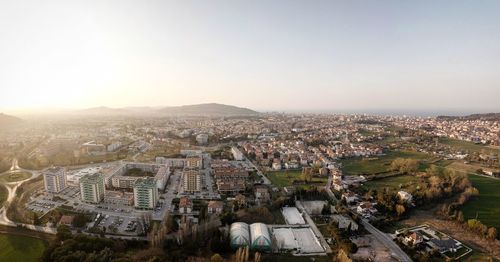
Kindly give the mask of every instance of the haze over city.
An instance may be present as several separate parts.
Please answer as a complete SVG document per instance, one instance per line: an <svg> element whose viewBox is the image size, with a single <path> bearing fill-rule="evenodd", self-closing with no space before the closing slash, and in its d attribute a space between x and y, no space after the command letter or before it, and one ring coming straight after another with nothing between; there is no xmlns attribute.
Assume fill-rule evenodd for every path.
<svg viewBox="0 0 500 262"><path fill-rule="evenodd" d="M1 1L0 6L0 89L0 112L31 112L52 109L78 109L102 106L115 107L140 106L171 106L215 102L251 108L258 111L407 113L414 112L461 114L499 111L500 83L500 3L496 1L316 1L314 5L304 1L254 1L250 2L220 1Z"/></svg>

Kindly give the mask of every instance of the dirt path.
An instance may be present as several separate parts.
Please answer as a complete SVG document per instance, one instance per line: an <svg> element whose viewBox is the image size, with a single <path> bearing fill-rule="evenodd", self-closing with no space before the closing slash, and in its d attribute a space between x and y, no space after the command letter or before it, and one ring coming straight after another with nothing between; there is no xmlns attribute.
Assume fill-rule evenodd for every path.
<svg viewBox="0 0 500 262"><path fill-rule="evenodd" d="M500 242L498 239L493 241L482 238L473 233L466 230L464 226L460 224L455 221L443 220L438 218L434 215L432 211L415 211L411 218L407 219L401 221L401 223L409 227L423 224L427 224L432 227L447 234L473 248L481 251L489 255L493 256L497 259L500 259Z"/></svg>

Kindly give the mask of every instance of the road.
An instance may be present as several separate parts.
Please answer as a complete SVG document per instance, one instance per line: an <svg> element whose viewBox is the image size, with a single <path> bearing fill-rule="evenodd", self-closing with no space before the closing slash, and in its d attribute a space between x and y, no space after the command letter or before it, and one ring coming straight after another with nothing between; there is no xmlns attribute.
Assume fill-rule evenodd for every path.
<svg viewBox="0 0 500 262"><path fill-rule="evenodd" d="M361 223L365 228L368 231L381 243L392 252L393 256L396 256L400 261L405 262L411 262L412 260L389 236L376 228L370 224L368 220L362 219ZM332 176L330 175L328 179L327 186L326 184L325 189L328 194L333 200L338 201L331 189Z"/></svg>
<svg viewBox="0 0 500 262"><path fill-rule="evenodd" d="M269 185L271 185L272 184L270 180L265 176L255 164L246 157L244 157L244 160L251 166L256 170L258 175L261 176L262 180L263 180L264 184Z"/></svg>
<svg viewBox="0 0 500 262"><path fill-rule="evenodd" d="M362 218L361 223L365 228L368 231L380 242L387 248L390 249L393 254L393 255L398 257L400 261L405 262L410 262L413 260L387 235L388 234L382 232L369 223L367 220L363 219Z"/></svg>

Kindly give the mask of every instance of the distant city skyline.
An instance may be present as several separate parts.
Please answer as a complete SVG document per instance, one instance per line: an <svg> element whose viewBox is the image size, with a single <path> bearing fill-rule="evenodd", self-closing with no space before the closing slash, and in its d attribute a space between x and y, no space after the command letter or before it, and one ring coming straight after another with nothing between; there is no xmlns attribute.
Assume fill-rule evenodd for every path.
<svg viewBox="0 0 500 262"><path fill-rule="evenodd" d="M105 106L110 107L147 106L173 106L214 102L250 108L258 111L402 113L418 112L467 114L471 113L500 112L500 15L500 1L314 1L261 1L244 2L226 1L42 1L2 1L0 7L0 112L25 112L51 108L78 109Z"/></svg>

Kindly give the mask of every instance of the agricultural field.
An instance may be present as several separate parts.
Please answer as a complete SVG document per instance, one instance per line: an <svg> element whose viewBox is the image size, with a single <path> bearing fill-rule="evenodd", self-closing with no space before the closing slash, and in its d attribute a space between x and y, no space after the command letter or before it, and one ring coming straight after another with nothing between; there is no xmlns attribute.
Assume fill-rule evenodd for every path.
<svg viewBox="0 0 500 262"><path fill-rule="evenodd" d="M495 226L499 232L500 230L500 190L499 192L500 184L500 180L473 175L469 175L469 178L473 185L478 189L480 194L478 198L471 200L465 204L462 210L466 219L477 218L484 224L488 226Z"/></svg>
<svg viewBox="0 0 500 262"><path fill-rule="evenodd" d="M1 176L0 177L0 183L6 183L15 182L27 179L31 177L32 175L31 173L27 172L15 172L13 173L5 174Z"/></svg>
<svg viewBox="0 0 500 262"><path fill-rule="evenodd" d="M439 142L459 150L463 150L473 152L477 152L492 153L496 154L500 153L500 149L496 148L493 148L479 144L476 144L472 142L468 141L461 140L449 138L439 138Z"/></svg>
<svg viewBox="0 0 500 262"><path fill-rule="evenodd" d="M292 185L294 180L302 180L301 176L302 172L301 170L291 170L289 171L278 171L268 172L266 175L271 181L275 186L282 187ZM328 179L326 176L321 178L313 177L312 182L313 183L326 183Z"/></svg>
<svg viewBox="0 0 500 262"><path fill-rule="evenodd" d="M390 171L390 166L393 160L397 158L410 158L418 160L422 162L421 165L425 165L425 162L429 161L433 157L425 153L409 151L392 151L384 155L379 157L365 158L358 158L344 159L339 161L342 165L342 169L344 174L348 175L371 174L381 173Z"/></svg>
<svg viewBox="0 0 500 262"><path fill-rule="evenodd" d="M47 245L46 241L39 239L30 237L13 235L7 234L0 234L0 258L2 258L2 261L17 262L38 261L45 249Z"/></svg>

